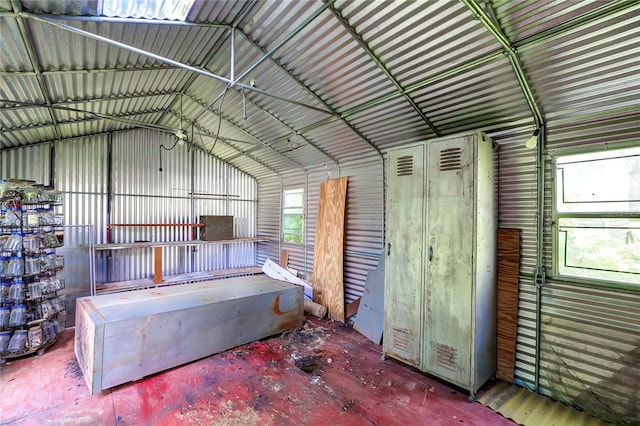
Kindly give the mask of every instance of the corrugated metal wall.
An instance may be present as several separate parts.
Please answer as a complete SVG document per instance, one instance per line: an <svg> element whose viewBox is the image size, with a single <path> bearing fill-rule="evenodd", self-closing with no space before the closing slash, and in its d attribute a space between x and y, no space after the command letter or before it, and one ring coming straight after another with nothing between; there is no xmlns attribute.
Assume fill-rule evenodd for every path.
<svg viewBox="0 0 640 426"><path fill-rule="evenodd" d="M303 273L312 272L316 224L320 186L325 180L339 177L336 169L329 169L309 172L308 177L301 173L284 175L281 183L279 178L261 179L258 185L259 196L258 211L258 236L271 238L269 244L261 244L258 257L261 264L267 257L277 261L280 259L280 249L289 251L289 266ZM368 270L376 267L382 253L383 237L383 176L382 161L360 162L341 165L340 174L348 177L346 213L345 256L344 278L345 286L345 298L348 303L362 295ZM281 231L280 227L281 201L282 190L305 188L305 245L286 243L279 244Z"/></svg>
<svg viewBox="0 0 640 426"><path fill-rule="evenodd" d="M572 403L588 411L633 424L640 424L640 327L640 293L594 287L549 279L542 292L540 379L541 392L561 401ZM637 144L640 139L640 122L637 115L609 120L595 120L571 125L549 122L547 150L552 154L559 149L581 147L613 149L620 145ZM552 227L549 219L552 213L551 194L552 185L550 163L546 161L547 173L545 193L545 264L549 269L552 265Z"/></svg>
<svg viewBox="0 0 640 426"><path fill-rule="evenodd" d="M50 144L43 144L36 146L10 150L0 151L0 179L7 179L12 178L19 179L32 180L40 184L50 185Z"/></svg>
<svg viewBox="0 0 640 426"><path fill-rule="evenodd" d="M283 181L280 176L274 175L272 177L260 179L258 183L257 228L257 236L261 238L269 238L269 243L260 243L257 256L259 265L262 265L267 258L277 261L280 259L280 221L281 199L283 188Z"/></svg>
<svg viewBox="0 0 640 426"><path fill-rule="evenodd" d="M584 285L567 281L554 280L552 276L552 182L551 157L547 155L545 162L544 265L547 271L547 281L541 292L540 392L555 399L575 405L589 412L634 424L640 423L640 395L638 387L640 372L638 365L640 342L640 294ZM533 279L536 260L536 167L535 150L526 150L523 146L532 129L522 128L512 133L490 135L500 144L499 167L500 227L522 228L522 262L520 278L517 352L516 357L516 380L533 389L535 382L535 353L536 289ZM546 150L551 155L559 149L587 147L609 149L636 141L640 138L640 124L632 117L569 124L550 121L548 125Z"/></svg>
<svg viewBox="0 0 640 426"><path fill-rule="evenodd" d="M256 235L256 184L253 178L199 151L189 150L187 145L174 145L175 138L163 133L141 130L114 134L112 144L112 202L110 224L160 223L179 224L197 223L200 215L234 215L234 237L252 237ZM241 267L254 265L256 261L255 243L240 243L232 245L208 245L196 249L181 247L168 247L163 250L164 275L194 271ZM152 274L152 254L150 250L129 249L110 252L109 268L106 277L98 276L98 280L118 281L147 277ZM116 227L111 230L112 242L157 241L183 241L192 239L192 227ZM172 150L162 150L162 172L159 171L161 145Z"/></svg>
<svg viewBox="0 0 640 426"><path fill-rule="evenodd" d="M69 264L87 264L87 253L82 250L92 242L98 244L107 243L106 223L197 223L199 215L234 215L234 237L254 237L257 233L257 185L254 178L200 151L188 150L187 145L176 145L172 151L162 151L162 172L160 172L160 145L170 148L175 140L168 134L146 130L136 130L65 140L54 144L54 181L56 189L63 192L63 211L65 219L65 246ZM182 247L164 248L164 274L250 266L257 264L255 243L239 243L231 245L208 245L195 250ZM127 249L97 253L97 282L137 279L150 276L153 270L151 249ZM0 152L0 177L28 179L41 183L49 184L50 156L50 144ZM185 227L117 227L111 229L111 241L121 243L137 241L184 241L192 238L192 229ZM67 292L82 295L89 292L90 279L86 267L82 273L69 277ZM111 158L111 168L109 176L109 158Z"/></svg>

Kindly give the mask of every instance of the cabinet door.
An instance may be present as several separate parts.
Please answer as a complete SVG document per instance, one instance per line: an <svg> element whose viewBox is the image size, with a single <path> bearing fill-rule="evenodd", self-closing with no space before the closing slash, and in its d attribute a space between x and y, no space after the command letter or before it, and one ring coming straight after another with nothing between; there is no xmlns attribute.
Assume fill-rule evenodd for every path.
<svg viewBox="0 0 640 426"><path fill-rule="evenodd" d="M472 332L471 304L472 295L474 208L473 199L473 137L463 137L434 142L429 145L427 206L428 210L426 253L426 295L427 315L424 332L425 344L423 363L425 370L465 387L469 381Z"/></svg>
<svg viewBox="0 0 640 426"><path fill-rule="evenodd" d="M387 237L385 275L385 318L383 342L384 352L409 364L419 367L423 316L422 312L423 276L424 265L423 256L424 230L425 146L416 146L390 151L388 157L387 180Z"/></svg>

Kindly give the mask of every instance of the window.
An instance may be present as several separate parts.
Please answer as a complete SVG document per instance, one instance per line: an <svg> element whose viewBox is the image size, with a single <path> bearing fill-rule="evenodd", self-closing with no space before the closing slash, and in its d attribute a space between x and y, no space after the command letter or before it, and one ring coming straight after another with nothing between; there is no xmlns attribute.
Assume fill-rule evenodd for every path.
<svg viewBox="0 0 640 426"><path fill-rule="evenodd" d="M610 281L640 286L640 147L620 150L574 155L556 156L555 161L555 183L555 271L558 276Z"/></svg>
<svg viewBox="0 0 640 426"><path fill-rule="evenodd" d="M283 228L283 238L284 242L298 243L303 244L303 189L284 190L282 218Z"/></svg>

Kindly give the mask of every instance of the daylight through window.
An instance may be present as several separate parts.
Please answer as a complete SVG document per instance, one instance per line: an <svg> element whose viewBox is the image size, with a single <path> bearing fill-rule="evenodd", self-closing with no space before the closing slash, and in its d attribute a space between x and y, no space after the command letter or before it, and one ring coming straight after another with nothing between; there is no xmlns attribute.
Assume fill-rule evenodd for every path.
<svg viewBox="0 0 640 426"><path fill-rule="evenodd" d="M294 189L292 190L285 190L283 196L282 226L283 232L283 242L299 243L303 243L303 189Z"/></svg>
<svg viewBox="0 0 640 426"><path fill-rule="evenodd" d="M556 156L555 161L555 249L556 271L559 276L593 279L640 285L640 147L622 150L574 155Z"/></svg>

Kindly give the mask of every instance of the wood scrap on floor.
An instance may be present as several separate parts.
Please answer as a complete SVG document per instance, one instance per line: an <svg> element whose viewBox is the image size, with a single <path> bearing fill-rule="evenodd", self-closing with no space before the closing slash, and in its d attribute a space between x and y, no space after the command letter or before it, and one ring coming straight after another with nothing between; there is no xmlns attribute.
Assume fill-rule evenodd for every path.
<svg viewBox="0 0 640 426"><path fill-rule="evenodd" d="M365 287L358 310L356 319L354 325L354 329L376 344L380 344L382 340L384 313L384 256L382 256L377 267L368 271Z"/></svg>
<svg viewBox="0 0 640 426"><path fill-rule="evenodd" d="M304 312L312 315L318 318L323 319L327 316L328 308L305 298L303 308L304 306Z"/></svg>
<svg viewBox="0 0 640 426"><path fill-rule="evenodd" d="M345 322L344 280L343 276L344 260L344 242L345 212L347 188L347 176L337 179L327 180L320 185L320 193L316 226L313 267L314 276L313 297L314 301L328 307L330 319Z"/></svg>

